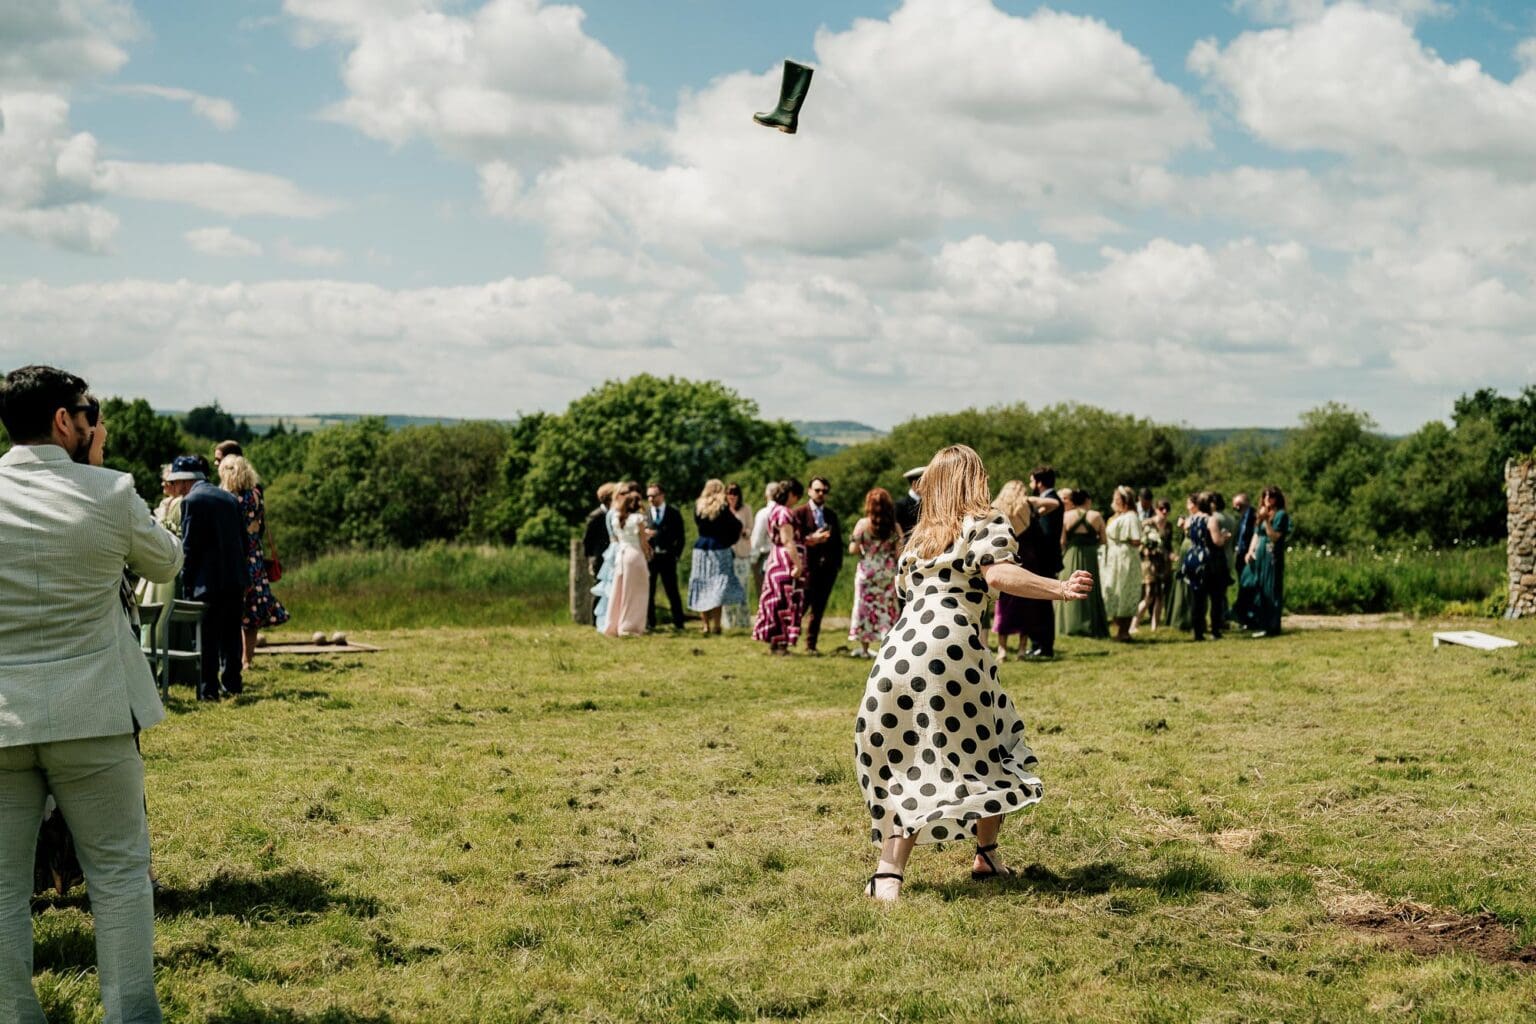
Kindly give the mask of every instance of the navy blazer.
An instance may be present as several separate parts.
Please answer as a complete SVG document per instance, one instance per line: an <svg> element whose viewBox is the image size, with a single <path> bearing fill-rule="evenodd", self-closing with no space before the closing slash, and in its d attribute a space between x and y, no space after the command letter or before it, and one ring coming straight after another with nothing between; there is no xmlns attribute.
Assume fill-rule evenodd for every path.
<svg viewBox="0 0 1536 1024"><path fill-rule="evenodd" d="M206 481L200 481L194 485L182 503L184 566L182 572L184 593L194 600L242 595L249 585L249 571L246 565L245 521L239 503L235 496Z"/></svg>

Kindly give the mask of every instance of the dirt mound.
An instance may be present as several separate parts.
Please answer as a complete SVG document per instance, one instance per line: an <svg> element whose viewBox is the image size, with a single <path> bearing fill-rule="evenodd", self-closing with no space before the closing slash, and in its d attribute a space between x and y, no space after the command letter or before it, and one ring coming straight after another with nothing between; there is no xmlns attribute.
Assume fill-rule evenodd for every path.
<svg viewBox="0 0 1536 1024"><path fill-rule="evenodd" d="M1411 902L1404 902L1391 907L1366 909L1338 915L1336 919L1353 929L1382 938L1394 945L1421 956L1431 956L1458 951L1469 952L1490 962L1536 969L1536 946L1519 947L1514 933L1488 912L1468 915L1437 909Z"/></svg>

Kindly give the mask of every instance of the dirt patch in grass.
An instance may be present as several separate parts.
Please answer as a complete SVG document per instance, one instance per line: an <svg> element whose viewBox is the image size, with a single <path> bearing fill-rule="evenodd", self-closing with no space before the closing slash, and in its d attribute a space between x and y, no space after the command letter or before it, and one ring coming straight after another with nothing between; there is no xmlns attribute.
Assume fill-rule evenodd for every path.
<svg viewBox="0 0 1536 1024"><path fill-rule="evenodd" d="M1325 906L1334 920L1362 934L1378 938L1391 945L1421 956L1435 956L1459 951L1470 953L1488 962L1536 970L1536 945L1521 947L1514 933L1491 913L1465 914L1410 901L1389 904L1372 894L1333 889L1325 894Z"/></svg>

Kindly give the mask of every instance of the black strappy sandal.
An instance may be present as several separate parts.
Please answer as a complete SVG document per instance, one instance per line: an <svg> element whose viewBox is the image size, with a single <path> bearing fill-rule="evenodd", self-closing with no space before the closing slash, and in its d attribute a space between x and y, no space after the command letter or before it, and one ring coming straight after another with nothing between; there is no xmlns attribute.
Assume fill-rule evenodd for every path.
<svg viewBox="0 0 1536 1024"><path fill-rule="evenodd" d="M997 849L999 844L995 843L986 846L976 846L976 853L989 867L990 871L971 871L971 877L973 881L982 881L1001 878L1012 878L1016 873L1010 866L999 869L987 854Z"/></svg>
<svg viewBox="0 0 1536 1024"><path fill-rule="evenodd" d="M904 882L904 877L902 874L885 872L884 873L878 872L870 876L866 884L865 891L865 895L871 898L875 898L875 884L877 880L886 879L894 879L900 882Z"/></svg>

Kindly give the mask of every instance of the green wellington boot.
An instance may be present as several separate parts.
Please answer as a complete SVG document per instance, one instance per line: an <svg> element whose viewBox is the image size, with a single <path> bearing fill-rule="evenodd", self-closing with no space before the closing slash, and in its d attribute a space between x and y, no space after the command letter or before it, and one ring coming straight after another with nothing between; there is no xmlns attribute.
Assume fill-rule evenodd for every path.
<svg viewBox="0 0 1536 1024"><path fill-rule="evenodd" d="M777 108L771 112L754 114L754 120L761 125L777 128L784 133L793 134L797 131L799 111L803 104L814 72L811 68L786 59L784 64L780 100Z"/></svg>

